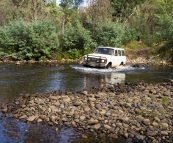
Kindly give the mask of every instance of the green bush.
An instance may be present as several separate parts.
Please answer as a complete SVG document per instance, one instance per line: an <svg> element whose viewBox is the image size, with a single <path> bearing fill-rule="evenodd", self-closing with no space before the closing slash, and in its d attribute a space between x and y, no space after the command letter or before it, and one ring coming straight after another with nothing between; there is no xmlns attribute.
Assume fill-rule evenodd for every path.
<svg viewBox="0 0 173 143"><path fill-rule="evenodd" d="M123 42L123 39L125 35L125 29L120 24L112 23L102 23L104 24L99 24L97 27L93 38L94 38L98 46L99 45L108 46L117 47L121 46Z"/></svg>
<svg viewBox="0 0 173 143"><path fill-rule="evenodd" d="M92 48L95 47L96 44L93 41L91 37L91 33L87 30L80 26L75 27L70 24L68 25L67 25L63 34L61 36L60 34L61 51L62 52L67 52L69 56L68 58L73 58L71 59L78 58L84 54L87 50Z"/></svg>
<svg viewBox="0 0 173 143"><path fill-rule="evenodd" d="M8 24L3 27L0 28L0 51L5 52L3 53L11 54L14 59L17 60L21 60L23 59L28 60L32 59L37 60L48 58L50 58L52 53L53 53L57 52L58 48L58 41L56 33L56 29L52 24L50 21L37 21L33 23L28 23L21 21L16 21Z"/></svg>
<svg viewBox="0 0 173 143"><path fill-rule="evenodd" d="M122 44L125 45L131 42L132 41L136 41L139 34L134 28L131 28L127 26L124 28L125 32L122 39Z"/></svg>
<svg viewBox="0 0 173 143"><path fill-rule="evenodd" d="M162 38L162 40L167 41L169 43L173 43L173 21L172 16L170 16L166 14L162 16L157 16L157 25L155 26L159 27L157 29L156 35L160 38Z"/></svg>

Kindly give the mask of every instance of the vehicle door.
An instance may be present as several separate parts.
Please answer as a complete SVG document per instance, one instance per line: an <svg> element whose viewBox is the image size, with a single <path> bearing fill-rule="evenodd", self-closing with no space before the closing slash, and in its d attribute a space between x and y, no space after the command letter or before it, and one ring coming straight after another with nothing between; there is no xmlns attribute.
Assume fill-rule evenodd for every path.
<svg viewBox="0 0 173 143"><path fill-rule="evenodd" d="M114 59L114 63L113 61L112 66L119 66L121 62L121 50L116 49L115 52Z"/></svg>
<svg viewBox="0 0 173 143"><path fill-rule="evenodd" d="M116 61L115 50L113 49L109 49L109 53L108 54L109 56L109 60L108 61L112 63L112 67L116 66Z"/></svg>

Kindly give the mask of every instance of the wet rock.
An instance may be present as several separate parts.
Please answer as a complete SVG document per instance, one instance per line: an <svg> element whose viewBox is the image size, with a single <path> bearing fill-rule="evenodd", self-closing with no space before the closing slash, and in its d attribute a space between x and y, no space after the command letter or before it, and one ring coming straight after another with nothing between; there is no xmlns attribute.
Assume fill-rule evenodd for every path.
<svg viewBox="0 0 173 143"><path fill-rule="evenodd" d="M26 119L28 117L25 115L23 115L18 118L20 119Z"/></svg>
<svg viewBox="0 0 173 143"><path fill-rule="evenodd" d="M64 102L70 102L70 98L67 96L63 96L65 97L62 97Z"/></svg>
<svg viewBox="0 0 173 143"><path fill-rule="evenodd" d="M168 133L167 131L161 131L161 133L160 131L161 135L166 135L167 137Z"/></svg>
<svg viewBox="0 0 173 143"><path fill-rule="evenodd" d="M97 124L99 121L98 120L90 119L88 122L88 124Z"/></svg>
<svg viewBox="0 0 173 143"><path fill-rule="evenodd" d="M150 137L157 135L159 133L156 131L149 131L145 134L148 136L152 136Z"/></svg>
<svg viewBox="0 0 173 143"><path fill-rule="evenodd" d="M82 103L83 102L77 101L72 104L75 106L80 106Z"/></svg>
<svg viewBox="0 0 173 143"><path fill-rule="evenodd" d="M90 108L88 107L84 107L84 111L86 112L90 111Z"/></svg>
<svg viewBox="0 0 173 143"><path fill-rule="evenodd" d="M163 129L167 129L169 125L166 123L161 123L161 128Z"/></svg>
<svg viewBox="0 0 173 143"><path fill-rule="evenodd" d="M27 118L27 121L31 121L30 122L34 121L37 117L38 116L31 116Z"/></svg>
<svg viewBox="0 0 173 143"><path fill-rule="evenodd" d="M149 125L150 125L150 120L149 119L145 119L143 120L144 124Z"/></svg>
<svg viewBox="0 0 173 143"><path fill-rule="evenodd" d="M115 139L117 139L119 137L115 134L110 134L109 137Z"/></svg>
<svg viewBox="0 0 173 143"><path fill-rule="evenodd" d="M158 123L154 121L152 124L154 127L158 127L160 125Z"/></svg>
<svg viewBox="0 0 173 143"><path fill-rule="evenodd" d="M89 93L86 91L81 92L85 95L87 95Z"/></svg>
<svg viewBox="0 0 173 143"><path fill-rule="evenodd" d="M110 131L111 128L112 127L106 124L104 124L104 128L107 129L109 129Z"/></svg>
<svg viewBox="0 0 173 143"><path fill-rule="evenodd" d="M82 135L82 138L87 139L89 137L86 135Z"/></svg>
<svg viewBox="0 0 173 143"><path fill-rule="evenodd" d="M58 100L60 98L57 96L50 96L49 98L54 100Z"/></svg>
<svg viewBox="0 0 173 143"><path fill-rule="evenodd" d="M93 126L92 127L93 129L98 130L100 127L101 129L101 124L99 123L97 124L96 124Z"/></svg>
<svg viewBox="0 0 173 143"><path fill-rule="evenodd" d="M154 120L159 123L160 121L161 120L157 117L154 117Z"/></svg>
<svg viewBox="0 0 173 143"><path fill-rule="evenodd" d="M82 121L84 121L86 117L85 116L81 116L80 119Z"/></svg>
<svg viewBox="0 0 173 143"><path fill-rule="evenodd" d="M44 104L44 101L41 99L37 99L35 102L35 103L40 104Z"/></svg>
<svg viewBox="0 0 173 143"><path fill-rule="evenodd" d="M96 98L88 98L89 101L92 102L96 101Z"/></svg>
<svg viewBox="0 0 173 143"><path fill-rule="evenodd" d="M170 96L171 95L170 91L166 91L162 94L165 96Z"/></svg>

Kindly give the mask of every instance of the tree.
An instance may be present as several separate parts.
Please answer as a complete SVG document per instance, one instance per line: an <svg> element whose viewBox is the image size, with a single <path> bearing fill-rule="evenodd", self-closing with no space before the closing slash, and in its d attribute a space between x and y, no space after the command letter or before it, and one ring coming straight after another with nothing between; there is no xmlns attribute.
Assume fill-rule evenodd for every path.
<svg viewBox="0 0 173 143"><path fill-rule="evenodd" d="M28 23L21 21L17 21L11 22L1 28L0 29L0 55L4 55L7 54L12 55L13 58L17 60L21 60L23 59L28 60L32 59L37 60L48 58L51 58L52 53L56 53L58 49L58 40L55 26L52 25L51 21L37 21L32 23Z"/></svg>
<svg viewBox="0 0 173 143"><path fill-rule="evenodd" d="M111 20L111 13L110 13L111 11L110 4L108 0L89 0L88 3L89 3L88 5L88 9L87 9L89 17L90 22L91 20L92 26L92 31L93 35L94 35L96 27L96 24L100 22L107 22Z"/></svg>
<svg viewBox="0 0 173 143"><path fill-rule="evenodd" d="M49 17L54 23L57 27L59 30L61 26L61 18L63 14L63 13L60 9L60 7L56 5L56 0L52 0L48 2L50 3L47 4L49 11Z"/></svg>
<svg viewBox="0 0 173 143"><path fill-rule="evenodd" d="M125 35L125 30L122 26L121 24L113 23L102 23L101 25L100 23L97 27L94 38L98 45L107 46L118 47L122 45L123 39Z"/></svg>
<svg viewBox="0 0 173 143"><path fill-rule="evenodd" d="M144 2L146 0L127 0L129 1L125 0L109 0L112 8L112 13L113 21L116 21L117 23L121 22L120 23L124 22L131 17L132 14L133 16L133 13L136 7Z"/></svg>
<svg viewBox="0 0 173 143"><path fill-rule="evenodd" d="M47 13L46 8L46 4L44 0L11 0L11 2L13 5L13 9L15 9L15 13L10 13L13 14L15 20L16 16L17 18L21 18L27 21L34 21L42 19L45 19L46 13Z"/></svg>
<svg viewBox="0 0 173 143"><path fill-rule="evenodd" d="M61 0L60 3L60 7L62 8L62 12L65 14L62 16L62 34L64 31L65 24L66 24L71 21L71 19L73 15L77 10L81 3L82 5L83 1L84 0Z"/></svg>
<svg viewBox="0 0 173 143"><path fill-rule="evenodd" d="M86 51L94 47L95 46L95 42L92 40L90 31L89 31L85 29L80 25L79 25L76 27L70 24L69 23L65 29L64 33L60 36L61 46L62 49L60 50L63 52L67 52L71 55L68 57L73 58L78 58L83 55Z"/></svg>

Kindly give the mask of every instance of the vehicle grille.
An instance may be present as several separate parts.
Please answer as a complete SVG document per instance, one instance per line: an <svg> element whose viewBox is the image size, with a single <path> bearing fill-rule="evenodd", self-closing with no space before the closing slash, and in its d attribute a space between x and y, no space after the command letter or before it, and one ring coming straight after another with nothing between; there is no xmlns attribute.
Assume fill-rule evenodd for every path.
<svg viewBox="0 0 173 143"><path fill-rule="evenodd" d="M93 62L95 62L100 59L93 58L89 58L90 60L88 61Z"/></svg>

